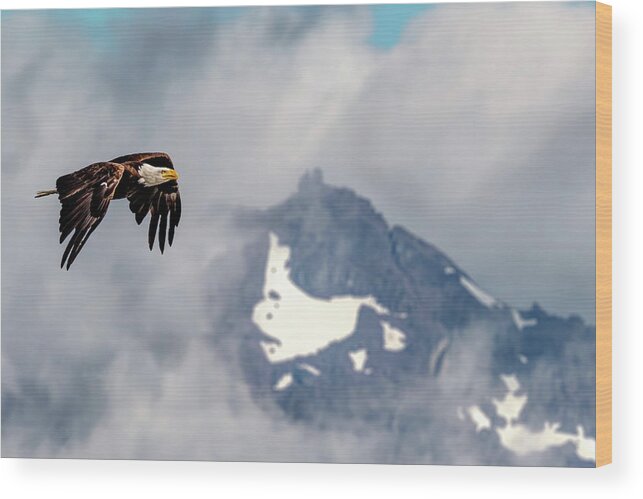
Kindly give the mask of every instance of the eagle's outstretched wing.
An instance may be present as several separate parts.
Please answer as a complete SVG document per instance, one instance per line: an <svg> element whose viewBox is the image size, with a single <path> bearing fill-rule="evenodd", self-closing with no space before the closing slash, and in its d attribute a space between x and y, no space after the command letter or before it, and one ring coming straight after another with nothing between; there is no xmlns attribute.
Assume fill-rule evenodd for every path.
<svg viewBox="0 0 643 499"><path fill-rule="evenodd" d="M132 185L127 195L130 205L130 209L135 215L136 222L140 225L148 213L151 213L148 234L148 242L152 251L158 228L158 238L160 250L162 254L165 247L166 233L170 247L173 242L175 229L179 223L181 215L181 201L177 181L170 181L153 187L145 187L137 183ZM168 216L169 218L169 232L168 229Z"/></svg>
<svg viewBox="0 0 643 499"><path fill-rule="evenodd" d="M122 177L124 169L123 165L110 162L103 162L90 165L73 173L58 178L56 185L59 198L62 205L59 219L61 236L60 244L74 231L61 259L61 268L66 265L68 270L91 234L101 222L107 211L109 204Z"/></svg>
<svg viewBox="0 0 643 499"><path fill-rule="evenodd" d="M122 156L112 159L111 162L120 164L125 162L146 163L156 167L170 168L175 169L169 155L162 152L151 152L149 153L136 153Z"/></svg>
<svg viewBox="0 0 643 499"><path fill-rule="evenodd" d="M181 201L177 181L170 181L154 187L145 187L135 183L128 190L127 197L130 203L130 209L135 215L136 222L140 225L148 213L151 213L148 235L148 242L152 251L158 229L159 248L163 254L165 246L166 235L170 247L173 242L175 229L179 223L181 215ZM168 154L161 152L152 152L150 153L137 153L123 156L113 159L112 162L119 163L129 162L134 163L146 163L156 167L161 167L175 169ZM168 216L169 218L169 230L168 227Z"/></svg>

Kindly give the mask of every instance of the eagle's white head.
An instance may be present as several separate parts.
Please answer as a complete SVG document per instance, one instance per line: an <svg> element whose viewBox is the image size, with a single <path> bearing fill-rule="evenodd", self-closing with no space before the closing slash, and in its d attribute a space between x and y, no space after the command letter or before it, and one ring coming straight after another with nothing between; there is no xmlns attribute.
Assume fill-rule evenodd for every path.
<svg viewBox="0 0 643 499"><path fill-rule="evenodd" d="M141 176L141 178L137 181L145 187L152 187L173 180L178 180L179 177L177 172L173 168L157 167L144 163L139 167L138 171Z"/></svg>

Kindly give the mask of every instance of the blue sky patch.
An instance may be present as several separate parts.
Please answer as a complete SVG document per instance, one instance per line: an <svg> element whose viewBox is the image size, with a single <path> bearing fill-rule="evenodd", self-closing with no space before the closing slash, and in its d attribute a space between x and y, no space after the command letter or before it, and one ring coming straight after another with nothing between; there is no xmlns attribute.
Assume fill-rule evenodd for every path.
<svg viewBox="0 0 643 499"><path fill-rule="evenodd" d="M370 5L373 18L373 28L372 33L369 39L370 44L382 50L387 50L392 48L399 43L404 32L409 23L415 18L433 6L428 4L389 4L381 5Z"/></svg>

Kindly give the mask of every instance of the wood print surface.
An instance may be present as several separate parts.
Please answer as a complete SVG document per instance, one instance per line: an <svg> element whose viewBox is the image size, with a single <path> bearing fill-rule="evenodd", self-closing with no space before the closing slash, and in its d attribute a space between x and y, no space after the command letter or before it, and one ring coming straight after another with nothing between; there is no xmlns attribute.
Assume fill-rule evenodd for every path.
<svg viewBox="0 0 643 499"><path fill-rule="evenodd" d="M5 11L2 18L2 455L8 457L90 458L592 467L610 460L610 194L609 27L602 7L592 2L505 3L280 7Z"/></svg>
<svg viewBox="0 0 643 499"><path fill-rule="evenodd" d="M596 313L597 339L597 376L596 380L597 404L597 466L610 463L612 458L612 353L611 324L612 299L611 284L612 278L611 267L612 263L611 250L612 241L611 226L612 155L611 144L612 125L611 118L612 113L611 100L612 89L611 72L612 27L611 18L611 7L597 2L596 11L596 68L597 72L596 133L596 154L597 176L596 195L597 265L596 269L597 289Z"/></svg>

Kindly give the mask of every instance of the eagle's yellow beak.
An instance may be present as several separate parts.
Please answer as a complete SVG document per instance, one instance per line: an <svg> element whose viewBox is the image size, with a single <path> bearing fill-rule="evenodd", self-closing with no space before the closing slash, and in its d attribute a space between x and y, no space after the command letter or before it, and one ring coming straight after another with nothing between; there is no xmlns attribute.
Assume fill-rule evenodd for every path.
<svg viewBox="0 0 643 499"><path fill-rule="evenodd" d="M177 172L173 169L168 169L161 172L162 177L166 180L178 180L179 176Z"/></svg>

